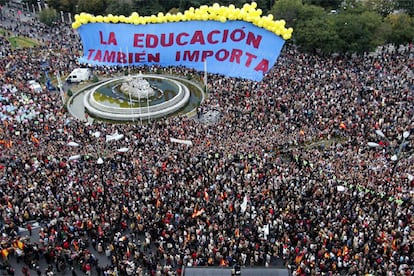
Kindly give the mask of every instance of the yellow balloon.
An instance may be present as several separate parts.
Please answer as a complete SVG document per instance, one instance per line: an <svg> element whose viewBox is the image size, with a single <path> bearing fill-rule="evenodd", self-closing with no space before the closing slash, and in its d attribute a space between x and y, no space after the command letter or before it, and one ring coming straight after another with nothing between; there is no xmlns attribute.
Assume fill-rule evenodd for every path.
<svg viewBox="0 0 414 276"><path fill-rule="evenodd" d="M258 26L261 21L260 18L256 17L253 17L252 22L254 25ZM259 27L261 27L260 25Z"/></svg>
<svg viewBox="0 0 414 276"><path fill-rule="evenodd" d="M104 19L102 15L98 15L96 18L96 22L103 22L103 18Z"/></svg>
<svg viewBox="0 0 414 276"><path fill-rule="evenodd" d="M291 34L287 33L286 33L282 35L283 39L286 40L287 40L291 38Z"/></svg>
<svg viewBox="0 0 414 276"><path fill-rule="evenodd" d="M223 23L225 23L227 21L226 17L222 16L219 16L219 21Z"/></svg>
<svg viewBox="0 0 414 276"><path fill-rule="evenodd" d="M74 17L75 21L79 20L80 17L79 14L76 14Z"/></svg>
<svg viewBox="0 0 414 276"><path fill-rule="evenodd" d="M219 9L220 7L221 6L217 3L214 3L212 7L215 9Z"/></svg>
<svg viewBox="0 0 414 276"><path fill-rule="evenodd" d="M248 15L243 9L239 14L239 16L238 14L239 19L246 20Z"/></svg>
<svg viewBox="0 0 414 276"><path fill-rule="evenodd" d="M135 17L133 18L138 17L139 17L139 14L137 12L133 12L131 15L131 17Z"/></svg>
<svg viewBox="0 0 414 276"><path fill-rule="evenodd" d="M274 32L278 35L280 36L282 33L281 29L279 28L275 28L275 31Z"/></svg>
<svg viewBox="0 0 414 276"><path fill-rule="evenodd" d="M252 2L251 5L251 7L255 9L257 7L257 3L256 2Z"/></svg>

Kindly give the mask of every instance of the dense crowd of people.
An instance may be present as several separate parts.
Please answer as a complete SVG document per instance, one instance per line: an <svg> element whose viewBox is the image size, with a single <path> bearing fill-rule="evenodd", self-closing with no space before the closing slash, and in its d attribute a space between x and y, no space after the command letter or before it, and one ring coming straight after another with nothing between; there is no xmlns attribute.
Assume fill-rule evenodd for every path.
<svg viewBox="0 0 414 276"><path fill-rule="evenodd" d="M63 270L78 266L86 275L180 275L184 266L271 266L281 263L295 275L412 275L414 268L414 189L413 137L414 131L414 51L409 46L402 49L381 49L375 54L347 57L321 57L302 53L292 46L285 47L276 65L261 83L215 75L209 75L208 96L200 108L200 118L213 109L221 113L216 122L205 122L196 117L177 116L147 123L115 124L96 121L92 123L72 117L62 105L59 93L51 91L33 92L25 83L30 79L43 80L45 72L66 74L76 67L80 44L76 32L67 26L46 27L34 20L24 22L14 18L3 24L0 39L0 118L1 178L0 183L1 251L5 268L9 258L16 258L28 264L24 274L57 275ZM6 38L9 33L32 36L42 42L41 47L14 49ZM111 259L111 265L102 266L91 249ZM41 227L38 240L30 237L33 223ZM192 146L171 142L170 138L192 140ZM198 74L190 69L174 68L175 74ZM93 68L101 74L113 74L114 68ZM107 141L106 137L115 133L122 134L123 139ZM49 266L45 269L39 268L38 261L44 259ZM378 147L369 147L367 142L375 142ZM118 152L121 147L128 147L128 152ZM103 164L97 164L97 157L103 157ZM26 229L30 235L21 235L21 229ZM69 146L68 142L77 142L78 147ZM404 132L412 135L403 137Z"/></svg>

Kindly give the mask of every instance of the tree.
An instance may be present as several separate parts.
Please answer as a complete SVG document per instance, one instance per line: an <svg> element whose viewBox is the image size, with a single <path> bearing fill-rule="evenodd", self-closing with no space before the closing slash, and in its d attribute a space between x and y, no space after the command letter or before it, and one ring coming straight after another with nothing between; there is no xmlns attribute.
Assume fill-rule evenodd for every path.
<svg viewBox="0 0 414 276"><path fill-rule="evenodd" d="M313 5L322 7L327 10L333 10L331 9L337 10L340 5L342 1L343 0L304 0L304 4Z"/></svg>
<svg viewBox="0 0 414 276"><path fill-rule="evenodd" d="M328 16L323 8L318 6L313 5L309 5L305 4L307 5L303 5L301 9L298 12L298 21L306 21L310 19L317 18L322 18L326 17L327 18Z"/></svg>
<svg viewBox="0 0 414 276"><path fill-rule="evenodd" d="M84 12L96 15L103 14L105 14L106 5L105 0L79 0L78 3L77 7L75 11L77 13Z"/></svg>
<svg viewBox="0 0 414 276"><path fill-rule="evenodd" d="M392 31L388 34L387 41L388 43L392 43L396 45L406 44L413 41L414 35L414 21L412 17L405 13L400 13L398 14L391 14L385 18L385 22L391 26Z"/></svg>
<svg viewBox="0 0 414 276"><path fill-rule="evenodd" d="M110 0L108 4L105 11L106 14L121 15L129 16L132 12L134 12L132 5L132 2L129 0Z"/></svg>
<svg viewBox="0 0 414 276"><path fill-rule="evenodd" d="M76 0L73 1L69 0L48 0L48 5L58 11L69 12L73 13L77 13L76 7L78 6L78 1Z"/></svg>
<svg viewBox="0 0 414 276"><path fill-rule="evenodd" d="M378 26L373 35L373 41L374 45L384 45L388 43L389 42L387 42L392 31L392 27L388 23L383 21L380 26Z"/></svg>
<svg viewBox="0 0 414 276"><path fill-rule="evenodd" d="M270 11L270 12L274 17L276 19L283 19L285 20L287 24L285 25L294 27L295 29L295 25L301 11L303 7L303 5L301 0L277 0Z"/></svg>
<svg viewBox="0 0 414 276"><path fill-rule="evenodd" d="M52 8L45 8L44 10L43 8L39 15L39 20L43 23L49 26L53 25L53 23L57 21L58 17L58 14L56 10Z"/></svg>
<svg viewBox="0 0 414 276"><path fill-rule="evenodd" d="M363 12L362 14L349 12L334 15L335 23L335 28L339 38L339 43L342 45L340 49L342 53L362 53L372 51L377 46L374 35L378 27L381 26L382 19L380 15L374 12Z"/></svg>
<svg viewBox="0 0 414 276"><path fill-rule="evenodd" d="M298 23L296 28L294 32L294 38L295 42L302 50L313 53L317 53L325 55L331 54L336 52L340 52L341 46L339 37L335 30L335 23L332 17L325 16L323 17L314 17L302 22Z"/></svg>
<svg viewBox="0 0 414 276"><path fill-rule="evenodd" d="M147 16L158 14L158 12L166 12L163 7L159 2L158 0L146 1L139 0L135 0L133 4L134 11L137 11L140 15Z"/></svg>
<svg viewBox="0 0 414 276"><path fill-rule="evenodd" d="M364 5L362 1L356 0L345 0L341 2L340 12L345 12L357 14L361 14L363 12L367 10L366 6Z"/></svg>
<svg viewBox="0 0 414 276"><path fill-rule="evenodd" d="M364 4L368 10L374 11L378 13L384 17L388 15L394 11L396 7L396 5L394 1L386 0L368 0L364 2Z"/></svg>
<svg viewBox="0 0 414 276"><path fill-rule="evenodd" d="M406 11L406 13L410 15L410 16L414 16L414 5L413 0L395 0L396 2L396 8Z"/></svg>

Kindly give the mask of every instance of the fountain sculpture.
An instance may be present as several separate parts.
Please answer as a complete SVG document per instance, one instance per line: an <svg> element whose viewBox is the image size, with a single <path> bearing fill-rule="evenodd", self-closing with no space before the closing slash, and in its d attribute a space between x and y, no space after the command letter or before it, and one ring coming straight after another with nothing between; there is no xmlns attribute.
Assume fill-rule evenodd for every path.
<svg viewBox="0 0 414 276"><path fill-rule="evenodd" d="M142 99L154 96L155 92L155 91L150 85L148 81L143 78L141 74L134 76L128 76L125 80L120 87L120 91L129 97L133 99Z"/></svg>

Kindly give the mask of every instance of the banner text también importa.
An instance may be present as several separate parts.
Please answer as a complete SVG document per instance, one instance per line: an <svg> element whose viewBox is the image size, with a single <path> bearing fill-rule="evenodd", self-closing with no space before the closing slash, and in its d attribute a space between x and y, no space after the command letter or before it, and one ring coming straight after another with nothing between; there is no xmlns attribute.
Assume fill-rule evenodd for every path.
<svg viewBox="0 0 414 276"><path fill-rule="evenodd" d="M191 34L186 32L153 34L137 33L133 34L133 44L132 51L117 51L89 49L87 57L88 60L107 63L116 63L129 64L145 62L161 62L160 53L153 53L145 51L135 51L134 48L138 48L147 50L162 47L183 47L185 50L175 52L175 61L181 61L198 62L203 61L207 58L212 57L219 61L229 61L249 67L255 62L254 69L256 71L268 72L270 62L266 59L257 60L257 56L252 53L238 49L228 49L224 48L214 51L208 49L204 50L186 50L186 45L212 45L216 44L225 45L226 42L241 43L256 49L260 47L262 39L262 35L257 35L252 32L246 32L242 29L237 29L231 30L225 29L223 30L212 30L208 32L201 30L196 30ZM108 45L117 46L118 44L115 32L110 32L106 38L101 30L99 33L100 45Z"/></svg>

